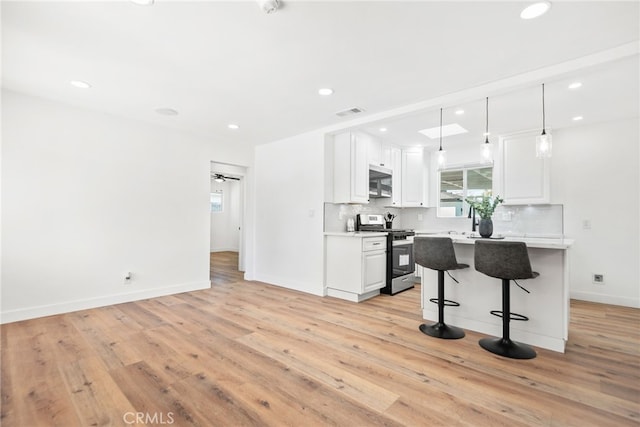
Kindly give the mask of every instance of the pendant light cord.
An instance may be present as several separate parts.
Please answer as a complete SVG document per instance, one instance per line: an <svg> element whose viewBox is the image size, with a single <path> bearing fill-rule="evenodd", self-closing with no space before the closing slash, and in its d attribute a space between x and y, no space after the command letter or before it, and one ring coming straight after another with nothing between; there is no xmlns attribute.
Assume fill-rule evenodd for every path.
<svg viewBox="0 0 640 427"><path fill-rule="evenodd" d="M439 136L440 142L440 146L439 151L442 151L442 113L443 109L441 107L440 112L440 138Z"/></svg>

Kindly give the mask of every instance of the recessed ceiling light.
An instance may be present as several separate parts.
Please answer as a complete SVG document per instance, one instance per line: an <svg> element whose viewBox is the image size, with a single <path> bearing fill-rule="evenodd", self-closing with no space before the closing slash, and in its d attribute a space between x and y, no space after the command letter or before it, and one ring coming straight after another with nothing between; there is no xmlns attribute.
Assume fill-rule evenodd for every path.
<svg viewBox="0 0 640 427"><path fill-rule="evenodd" d="M464 114L464 110L462 109L458 109L460 110L456 110L455 113L457 115L462 115Z"/></svg>
<svg viewBox="0 0 640 427"><path fill-rule="evenodd" d="M231 123L233 124L228 124L228 128L231 129L235 130L239 129L239 126L236 124Z"/></svg>
<svg viewBox="0 0 640 427"><path fill-rule="evenodd" d="M382 132L386 132L387 130L387 128L383 127L379 128L379 131Z"/></svg>
<svg viewBox="0 0 640 427"><path fill-rule="evenodd" d="M155 109L156 113L163 115L170 116L174 116L178 115L178 111L174 109L170 108L159 108Z"/></svg>
<svg viewBox="0 0 640 427"><path fill-rule="evenodd" d="M583 116L576 116L574 117L573 118L574 121L579 121L583 120Z"/></svg>
<svg viewBox="0 0 640 427"><path fill-rule="evenodd" d="M145 6L149 6L154 4L154 0L129 0L133 3L137 5Z"/></svg>
<svg viewBox="0 0 640 427"><path fill-rule="evenodd" d="M442 126L442 136L444 137L466 133L469 132L457 123ZM418 131L420 133L426 136L431 139L439 138L440 134L440 126Z"/></svg>
<svg viewBox="0 0 640 427"><path fill-rule="evenodd" d="M72 80L71 82L70 80L70 84L75 87L78 88L86 89L91 88L91 85L88 83L84 81L76 80Z"/></svg>
<svg viewBox="0 0 640 427"><path fill-rule="evenodd" d="M521 18L526 20L536 18L546 13L550 8L552 4L548 1L540 1L542 2L537 2L530 5L523 10L520 15Z"/></svg>
<svg viewBox="0 0 640 427"><path fill-rule="evenodd" d="M576 89L581 87L582 85L582 83L580 82L573 82L567 87L570 89Z"/></svg>
<svg viewBox="0 0 640 427"><path fill-rule="evenodd" d="M328 96L333 94L334 93L333 89L329 88L322 88L318 90L318 94L324 96Z"/></svg>

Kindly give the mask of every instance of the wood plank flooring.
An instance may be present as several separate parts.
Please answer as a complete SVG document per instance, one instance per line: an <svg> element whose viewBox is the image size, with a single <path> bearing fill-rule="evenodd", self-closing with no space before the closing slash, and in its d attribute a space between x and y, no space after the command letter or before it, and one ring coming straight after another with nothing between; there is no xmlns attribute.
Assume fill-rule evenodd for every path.
<svg viewBox="0 0 640 427"><path fill-rule="evenodd" d="M238 271L238 252L225 251L221 252L210 252L210 279L214 285L218 284L233 283L242 280L244 276L242 272Z"/></svg>
<svg viewBox="0 0 640 427"><path fill-rule="evenodd" d="M538 348L538 358L524 361L500 358L481 349L476 342L483 336L469 331L464 339L453 341L433 339L420 333L419 287L394 296L383 295L360 304L309 295L261 283L243 281L233 253L212 254L213 285L210 289L2 325L1 420L2 427L167 425L186 426L542 426L640 426L640 310L576 301L572 301L570 336L565 355Z"/></svg>

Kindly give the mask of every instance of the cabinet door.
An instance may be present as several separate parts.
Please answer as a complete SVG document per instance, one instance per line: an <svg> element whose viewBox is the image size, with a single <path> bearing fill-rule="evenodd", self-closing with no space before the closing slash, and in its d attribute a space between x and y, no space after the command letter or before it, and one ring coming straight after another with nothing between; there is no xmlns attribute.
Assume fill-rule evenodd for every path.
<svg viewBox="0 0 640 427"><path fill-rule="evenodd" d="M402 153L400 149L396 148L391 148L392 167L393 171L392 182L392 194L391 205L399 207L402 206L402 166Z"/></svg>
<svg viewBox="0 0 640 427"><path fill-rule="evenodd" d="M334 137L333 156L334 156L333 163L334 172L333 179L333 203L368 203L368 179L369 179L366 141L351 133L338 134Z"/></svg>
<svg viewBox="0 0 640 427"><path fill-rule="evenodd" d="M382 146L381 142L373 137L367 135L363 137L365 137L367 141L367 146L368 154L367 152L368 160L368 164L372 164L378 166L383 166L382 153Z"/></svg>
<svg viewBox="0 0 640 427"><path fill-rule="evenodd" d="M393 153L394 148L387 144L382 144L381 157L381 161L380 165L389 169L394 170Z"/></svg>
<svg viewBox="0 0 640 427"><path fill-rule="evenodd" d="M426 206L426 185L427 187L424 159L424 155L422 150L402 151L402 207L415 207Z"/></svg>
<svg viewBox="0 0 640 427"><path fill-rule="evenodd" d="M549 159L541 159L536 157L535 144L537 132L513 135L501 138L502 162L503 167L502 176L502 196L507 204L525 204L550 203Z"/></svg>
<svg viewBox="0 0 640 427"><path fill-rule="evenodd" d="M367 140L363 138L359 135L355 135L352 140L351 151L351 189L352 201L358 203L367 203L369 199L369 168L367 158Z"/></svg>
<svg viewBox="0 0 640 427"><path fill-rule="evenodd" d="M386 283L386 251L370 251L368 252L363 252L363 293L382 288Z"/></svg>

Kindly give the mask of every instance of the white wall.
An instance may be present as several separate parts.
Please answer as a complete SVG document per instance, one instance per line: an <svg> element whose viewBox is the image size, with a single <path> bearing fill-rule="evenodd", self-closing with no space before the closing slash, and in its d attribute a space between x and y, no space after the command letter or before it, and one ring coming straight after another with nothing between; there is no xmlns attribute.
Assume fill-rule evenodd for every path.
<svg viewBox="0 0 640 427"><path fill-rule="evenodd" d="M201 288L209 287L209 217L210 159L237 164L250 164L250 152L235 147L233 152L223 144L211 143L190 135L105 114L68 107L62 104L3 90L2 95L2 322L6 322ZM129 271L134 275L131 284L124 284L124 274Z"/></svg>
<svg viewBox="0 0 640 427"><path fill-rule="evenodd" d="M636 307L640 307L640 272L639 225L640 211L639 144L639 120L634 119L563 129L553 133L553 154L551 165L551 202L564 204L564 216L565 234L575 239L575 244L570 250L571 296L578 299ZM605 281L604 285L592 283L592 273L604 274ZM583 228L585 220L590 221L591 229Z"/></svg>
<svg viewBox="0 0 640 427"><path fill-rule="evenodd" d="M239 240L240 236L239 232L240 220L240 195L240 181L230 180L220 183L211 180L211 192L218 190L222 191L223 197L223 212L211 212L210 216L211 220L210 247L210 252L229 251L239 251Z"/></svg>
<svg viewBox="0 0 640 427"><path fill-rule="evenodd" d="M323 200L325 192L324 185L324 132L315 131L257 147L255 153L255 272L254 279L301 291L319 295L324 294L323 277Z"/></svg>

